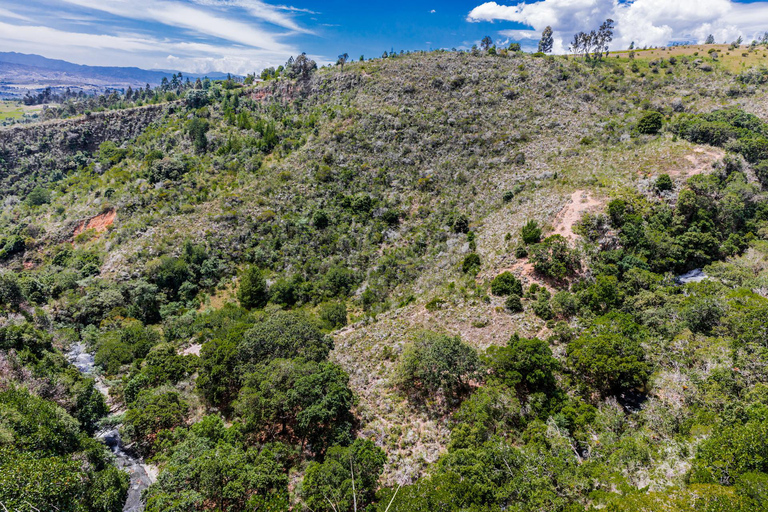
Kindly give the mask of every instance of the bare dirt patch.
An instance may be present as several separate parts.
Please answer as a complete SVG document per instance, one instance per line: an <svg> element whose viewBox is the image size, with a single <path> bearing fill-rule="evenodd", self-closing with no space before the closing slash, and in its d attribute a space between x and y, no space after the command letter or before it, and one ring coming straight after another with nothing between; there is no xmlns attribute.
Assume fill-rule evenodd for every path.
<svg viewBox="0 0 768 512"><path fill-rule="evenodd" d="M195 355L199 357L202 346L201 344L193 344L188 347L187 347L180 351L180 355Z"/></svg>
<svg viewBox="0 0 768 512"><path fill-rule="evenodd" d="M579 237L573 232L573 228L580 219L584 213L602 208L603 202L593 197L587 192L583 190L577 190L571 196L570 201L556 217L553 223L554 227L553 234L558 234L573 242Z"/></svg>
<svg viewBox="0 0 768 512"><path fill-rule="evenodd" d="M116 209L111 209L103 213L82 221L74 228L73 236L76 236L86 231L91 229L98 233L104 232L112 225L113 225L116 218Z"/></svg>
<svg viewBox="0 0 768 512"><path fill-rule="evenodd" d="M705 173L711 170L713 164L724 157L725 153L723 150L709 147L696 147L691 154L685 156L685 160L689 165L676 169L671 169L669 172L670 176L677 177L687 177Z"/></svg>

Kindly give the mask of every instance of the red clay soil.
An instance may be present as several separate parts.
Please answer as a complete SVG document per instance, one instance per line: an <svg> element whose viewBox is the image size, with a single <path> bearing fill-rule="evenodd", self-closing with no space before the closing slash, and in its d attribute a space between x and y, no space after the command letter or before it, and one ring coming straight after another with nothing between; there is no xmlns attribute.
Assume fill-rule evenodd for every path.
<svg viewBox="0 0 768 512"><path fill-rule="evenodd" d="M86 220L82 221L78 224L73 233L74 237L85 231L91 229L98 233L104 232L113 224L116 217L116 210L112 209Z"/></svg>

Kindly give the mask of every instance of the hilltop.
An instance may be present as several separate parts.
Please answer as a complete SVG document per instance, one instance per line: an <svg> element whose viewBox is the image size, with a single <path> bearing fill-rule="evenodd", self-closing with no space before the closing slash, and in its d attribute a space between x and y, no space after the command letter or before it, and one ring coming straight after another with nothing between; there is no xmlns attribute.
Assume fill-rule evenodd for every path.
<svg viewBox="0 0 768 512"><path fill-rule="evenodd" d="M608 505L613 510L648 510L673 501L677 510L694 510L700 495L711 504L728 502L731 510L758 510L768 467L741 446L765 431L765 332L760 319L768 304L768 109L763 47L733 51L699 45L695 48L612 54L600 63L564 56L443 52L404 55L320 69L305 79L275 78L253 85L211 83L166 101L0 130L0 236L1 374L33 391L34 399L55 402L87 426L68 394L80 392L45 360L80 341L93 352L114 409L128 411L117 419L138 453L159 466L160 478L148 493L149 510L240 508L302 506L325 510L329 488L349 493L349 482L360 478L360 500L381 511L403 484L391 510L581 510ZM238 474L257 474L234 499L180 477L223 452ZM702 267L710 280L680 286L675 277ZM371 473L350 477L346 461ZM721 471L720 454L739 467ZM332 509L353 510L343 495Z"/></svg>

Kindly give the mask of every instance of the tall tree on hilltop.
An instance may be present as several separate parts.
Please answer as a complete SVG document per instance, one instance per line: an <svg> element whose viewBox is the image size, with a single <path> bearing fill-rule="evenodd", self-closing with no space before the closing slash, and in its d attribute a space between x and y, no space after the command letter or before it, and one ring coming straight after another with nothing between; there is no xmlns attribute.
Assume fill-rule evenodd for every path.
<svg viewBox="0 0 768 512"><path fill-rule="evenodd" d="M480 45L483 50L487 52L493 45L493 41L489 36L485 36L481 41Z"/></svg>
<svg viewBox="0 0 768 512"><path fill-rule="evenodd" d="M337 64L341 64L341 71L343 74L343 69L345 64L349 59L349 55L348 53L344 53L340 55L339 54Z"/></svg>
<svg viewBox="0 0 768 512"><path fill-rule="evenodd" d="M707 38L706 37L705 44L711 45L709 44L715 44L715 40L714 35L710 34Z"/></svg>
<svg viewBox="0 0 768 512"><path fill-rule="evenodd" d="M547 26L542 33L541 39L538 44L538 52L548 53L552 52L553 46L553 32L551 26Z"/></svg>

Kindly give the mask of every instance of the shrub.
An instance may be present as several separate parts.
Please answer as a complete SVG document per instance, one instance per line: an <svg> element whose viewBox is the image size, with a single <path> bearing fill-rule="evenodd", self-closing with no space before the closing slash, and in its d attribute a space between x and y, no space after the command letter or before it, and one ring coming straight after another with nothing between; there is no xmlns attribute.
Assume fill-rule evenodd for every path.
<svg viewBox="0 0 768 512"><path fill-rule="evenodd" d="M504 385L515 388L519 395L524 396L539 392L552 395L557 387L554 374L559 369L559 363L553 356L547 343L537 338L528 339L513 335L505 347L490 347L487 352L487 365L493 374L493 378L501 381Z"/></svg>
<svg viewBox="0 0 768 512"><path fill-rule="evenodd" d="M267 303L269 299L269 292L266 281L263 276L261 271L255 266L251 266L246 269L241 278L239 287L237 292L237 296L241 306L247 309L260 308L264 307Z"/></svg>
<svg viewBox="0 0 768 512"><path fill-rule="evenodd" d="M575 273L579 267L579 260L575 253L569 248L566 239L560 235L553 235L544 240L542 243L535 245L532 249L531 261L536 272L543 276L558 280L561 280Z"/></svg>
<svg viewBox="0 0 768 512"><path fill-rule="evenodd" d="M319 316L326 324L329 328L334 329L346 326L347 324L347 309L345 304L341 302L335 302L333 303L326 303L321 305L319 311Z"/></svg>
<svg viewBox="0 0 768 512"><path fill-rule="evenodd" d="M335 446L329 449L322 463L312 462L307 469L303 483L305 504L308 508L320 512L338 512L342 510L352 510L356 504L355 510L367 510L373 504L380 476L386 461L385 452L370 440L358 439L349 447ZM336 496L335 505L327 500L327 496Z"/></svg>
<svg viewBox="0 0 768 512"><path fill-rule="evenodd" d="M333 341L322 333L300 313L292 312L277 312L245 333L239 347L239 356L241 361L245 363L260 363L275 358L286 358L301 357L308 360L320 361L325 359L333 346Z"/></svg>
<svg viewBox="0 0 768 512"><path fill-rule="evenodd" d="M603 394L618 394L626 390L643 386L651 373L651 367L645 360L645 353L641 345L642 332L639 326L632 321L628 314L612 313L596 320L593 328L567 346L567 355L570 366L575 374Z"/></svg>
<svg viewBox="0 0 768 512"><path fill-rule="evenodd" d="M754 170L757 177L760 182L764 188L768 187L768 160L763 160L755 166Z"/></svg>
<svg viewBox="0 0 768 512"><path fill-rule="evenodd" d="M661 130L663 123L663 116L658 112L646 112L641 118L638 123L637 128L638 132L642 134L652 135L657 133Z"/></svg>
<svg viewBox="0 0 768 512"><path fill-rule="evenodd" d="M491 283L491 291L493 295L502 296L515 295L522 296L523 293L522 284L512 273L507 271L495 277Z"/></svg>
<svg viewBox="0 0 768 512"><path fill-rule="evenodd" d="M521 297L516 295L511 295L506 298L505 305L506 309L513 313L521 312L524 310L522 302Z"/></svg>
<svg viewBox="0 0 768 512"><path fill-rule="evenodd" d="M534 220L529 220L523 227L521 233L522 239L525 244L535 244L540 242L542 234L542 229L538 225L538 223Z"/></svg>
<svg viewBox="0 0 768 512"><path fill-rule="evenodd" d="M42 187L38 186L33 189L29 194L26 199L28 204L32 206L39 206L50 203L50 191Z"/></svg>
<svg viewBox="0 0 768 512"><path fill-rule="evenodd" d="M440 391L449 399L455 398L469 390L469 381L479 377L480 361L474 349L462 342L460 338L426 331L417 334L414 342L407 346L401 357L401 362L397 372L397 385L403 391L419 395L434 396Z"/></svg>
<svg viewBox="0 0 768 512"><path fill-rule="evenodd" d="M452 224L452 228L455 233L469 233L469 220L467 216L463 214L459 214L454 220Z"/></svg>
<svg viewBox="0 0 768 512"><path fill-rule="evenodd" d="M462 272L468 274L476 274L480 271L481 263L480 256L475 253L471 253L465 257L462 263Z"/></svg>
<svg viewBox="0 0 768 512"><path fill-rule="evenodd" d="M671 177L667 174L661 174L656 180L655 184L655 188L660 192L673 190L674 186Z"/></svg>

